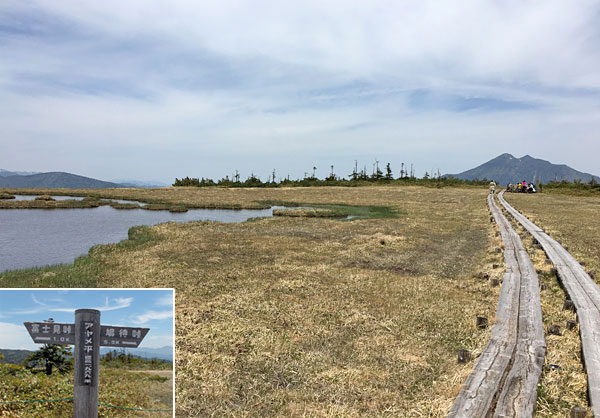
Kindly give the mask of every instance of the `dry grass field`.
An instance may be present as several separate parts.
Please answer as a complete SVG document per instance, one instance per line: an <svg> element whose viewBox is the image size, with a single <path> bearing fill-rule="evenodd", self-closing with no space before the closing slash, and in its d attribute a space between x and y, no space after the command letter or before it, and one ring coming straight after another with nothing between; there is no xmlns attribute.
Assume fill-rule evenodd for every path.
<svg viewBox="0 0 600 418"><path fill-rule="evenodd" d="M553 238L562 242L576 259L585 263L585 269L594 273L596 283L600 284L600 196L589 195L585 196L580 196L564 194L511 194L505 193L505 198L508 202L542 228Z"/></svg>
<svg viewBox="0 0 600 418"><path fill-rule="evenodd" d="M102 197L183 202L190 205L256 207L267 201L372 206L374 218L343 220L303 217L273 217L237 224L198 222L186 224L169 223L131 231L131 241L96 247L73 265L0 274L0 286L174 287L176 291L176 408L178 416L444 416L474 364L457 365L457 349L469 349L476 357L489 338L490 330L476 330L475 317L486 316L493 325L499 287L493 288L485 277L502 277L502 258L492 250L500 245L486 207L486 190L462 188L379 187L331 188L245 189L111 190Z"/></svg>

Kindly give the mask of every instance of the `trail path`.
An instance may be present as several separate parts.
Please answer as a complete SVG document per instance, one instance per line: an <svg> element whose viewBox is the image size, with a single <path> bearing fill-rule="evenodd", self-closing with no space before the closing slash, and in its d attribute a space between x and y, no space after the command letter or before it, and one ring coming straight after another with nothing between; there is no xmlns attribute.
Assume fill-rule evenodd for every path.
<svg viewBox="0 0 600 418"><path fill-rule="evenodd" d="M495 323L490 340L484 349L451 409L448 417L533 417L537 396L537 386L542 370L546 350L537 273L518 235L494 202L493 195L488 195L488 204L499 227L504 245L504 255L506 267L498 304Z"/></svg>
<svg viewBox="0 0 600 418"><path fill-rule="evenodd" d="M583 352L584 362L588 377L588 391L591 405L595 417L600 418L600 289L577 261L556 241L549 236L540 228L506 202L501 193L498 197L504 207L540 244L556 268L560 279L575 307L579 323Z"/></svg>

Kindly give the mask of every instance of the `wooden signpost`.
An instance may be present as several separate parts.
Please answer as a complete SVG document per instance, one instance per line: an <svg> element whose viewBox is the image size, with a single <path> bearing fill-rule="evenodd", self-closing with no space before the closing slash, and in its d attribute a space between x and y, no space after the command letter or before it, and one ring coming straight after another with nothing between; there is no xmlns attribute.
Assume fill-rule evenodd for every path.
<svg viewBox="0 0 600 418"><path fill-rule="evenodd" d="M100 324L100 311L92 309L77 309L75 313L75 324L44 322L25 322L24 325L35 343L66 345L74 345L74 389L73 393L74 407L74 418L97 418L98 414L99 372L100 346L137 348L150 329L143 328L112 326L105 326Z"/></svg>

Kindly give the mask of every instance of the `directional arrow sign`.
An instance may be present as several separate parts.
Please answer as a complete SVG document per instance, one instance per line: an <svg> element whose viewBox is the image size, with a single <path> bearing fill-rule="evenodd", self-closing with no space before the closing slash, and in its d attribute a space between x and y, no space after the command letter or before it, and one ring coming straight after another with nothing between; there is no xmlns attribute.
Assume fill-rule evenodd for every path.
<svg viewBox="0 0 600 418"><path fill-rule="evenodd" d="M75 328L74 324L55 323L37 322L25 322L24 324L30 335L35 343L54 344L68 344L72 345L75 344Z"/></svg>
<svg viewBox="0 0 600 418"><path fill-rule="evenodd" d="M114 326L101 326L100 345L103 346L137 348L150 329L148 328L120 327Z"/></svg>
<svg viewBox="0 0 600 418"><path fill-rule="evenodd" d="M63 323L29 322L23 323L35 343L75 345L75 325ZM127 348L137 348L148 332L149 328L122 327L116 326L107 326L101 325L100 346L118 347Z"/></svg>

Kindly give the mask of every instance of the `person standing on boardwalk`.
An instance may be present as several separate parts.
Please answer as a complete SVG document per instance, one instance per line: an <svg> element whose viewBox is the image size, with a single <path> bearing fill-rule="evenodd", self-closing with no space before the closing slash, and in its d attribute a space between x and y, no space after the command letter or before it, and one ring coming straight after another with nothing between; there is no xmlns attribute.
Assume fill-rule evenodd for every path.
<svg viewBox="0 0 600 418"><path fill-rule="evenodd" d="M490 194L494 194L496 185L496 183L492 180L489 184L490 190Z"/></svg>

